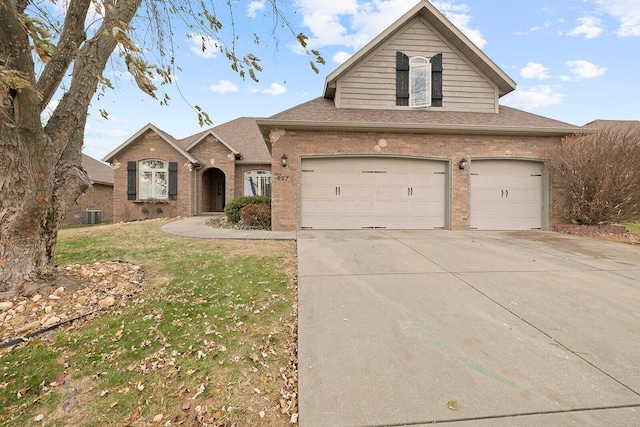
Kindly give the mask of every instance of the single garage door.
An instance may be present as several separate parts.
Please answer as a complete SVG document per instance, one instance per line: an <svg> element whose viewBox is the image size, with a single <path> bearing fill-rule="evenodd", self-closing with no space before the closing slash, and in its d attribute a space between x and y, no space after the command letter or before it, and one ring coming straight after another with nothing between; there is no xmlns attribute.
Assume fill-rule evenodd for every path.
<svg viewBox="0 0 640 427"><path fill-rule="evenodd" d="M445 227L446 169L446 162L416 159L372 157L343 157L341 158L314 158L302 159L301 172L300 204L302 229L351 229L374 228L401 229L432 229Z"/></svg>
<svg viewBox="0 0 640 427"><path fill-rule="evenodd" d="M531 161L503 160L473 160L471 164L470 190L471 194L470 217L471 229L482 230L521 230L540 229L542 222L542 163Z"/></svg>

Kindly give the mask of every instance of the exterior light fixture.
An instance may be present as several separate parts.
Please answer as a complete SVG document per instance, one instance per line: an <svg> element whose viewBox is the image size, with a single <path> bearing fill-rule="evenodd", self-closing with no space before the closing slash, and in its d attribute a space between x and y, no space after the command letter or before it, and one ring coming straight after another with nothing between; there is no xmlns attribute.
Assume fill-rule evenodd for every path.
<svg viewBox="0 0 640 427"><path fill-rule="evenodd" d="M459 168L460 170L464 170L466 168L467 162L467 160L464 156L459 162Z"/></svg>
<svg viewBox="0 0 640 427"><path fill-rule="evenodd" d="M287 154L283 154L281 158L281 163L282 167L286 167L287 166L287 162L288 158L286 155Z"/></svg>

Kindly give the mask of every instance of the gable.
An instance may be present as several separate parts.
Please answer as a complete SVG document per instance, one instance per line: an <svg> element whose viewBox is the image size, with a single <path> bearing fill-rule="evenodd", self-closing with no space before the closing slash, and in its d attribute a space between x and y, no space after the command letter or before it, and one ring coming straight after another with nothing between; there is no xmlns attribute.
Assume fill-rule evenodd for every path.
<svg viewBox="0 0 640 427"><path fill-rule="evenodd" d="M490 59L428 1L423 0L326 77L323 97L334 100L337 108L393 109L404 108L405 103L395 102L396 81L395 56L398 52L409 57L442 58L442 74L435 76L437 84L442 82L442 91L438 93L436 105L427 103L427 109L434 107L448 111L485 112L496 113L499 109L498 98L516 89L516 83ZM418 89L425 86L420 80L412 80Z"/></svg>
<svg viewBox="0 0 640 427"><path fill-rule="evenodd" d="M148 124L141 129L115 149L104 157L101 161L112 163L117 161L117 156L122 156L124 152L135 147L139 149L146 150L152 153L162 145L168 146L176 151L188 161L194 164L199 164L198 160L188 153L175 138L151 124Z"/></svg>
<svg viewBox="0 0 640 427"><path fill-rule="evenodd" d="M416 16L400 28L382 44L372 51L349 71L337 79L335 102L337 108L348 108L387 109L396 107L396 54L400 52L410 58L418 56L429 58L442 54L442 79L443 109L451 111L495 112L499 91L498 86L479 70L421 16Z"/></svg>

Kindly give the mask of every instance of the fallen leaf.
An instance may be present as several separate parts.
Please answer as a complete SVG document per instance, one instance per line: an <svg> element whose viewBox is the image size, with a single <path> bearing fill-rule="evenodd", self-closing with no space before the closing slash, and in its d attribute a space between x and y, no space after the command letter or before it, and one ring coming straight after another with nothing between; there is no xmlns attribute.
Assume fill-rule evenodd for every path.
<svg viewBox="0 0 640 427"><path fill-rule="evenodd" d="M182 406L182 411L186 411L185 412L189 410L191 406L191 403L188 399L187 402L186 400Z"/></svg>
<svg viewBox="0 0 640 427"><path fill-rule="evenodd" d="M451 410L456 410L457 408L457 401L448 401L447 403L447 407Z"/></svg>
<svg viewBox="0 0 640 427"><path fill-rule="evenodd" d="M161 422L163 418L163 414L159 414L157 415L153 418L153 422Z"/></svg>

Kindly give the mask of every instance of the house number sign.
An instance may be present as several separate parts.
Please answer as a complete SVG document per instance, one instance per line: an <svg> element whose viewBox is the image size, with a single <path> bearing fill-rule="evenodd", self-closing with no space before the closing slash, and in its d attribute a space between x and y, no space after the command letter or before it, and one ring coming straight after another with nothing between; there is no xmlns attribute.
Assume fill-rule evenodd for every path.
<svg viewBox="0 0 640 427"><path fill-rule="evenodd" d="M289 180L289 176L280 174L277 174L276 176L276 180L281 181L287 181Z"/></svg>

